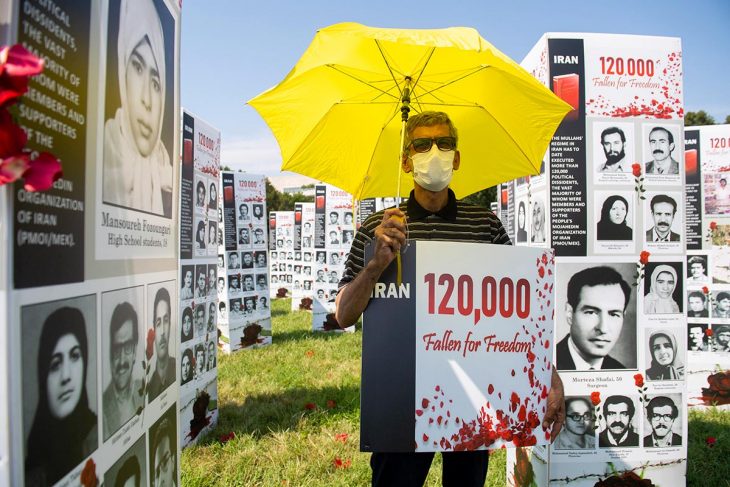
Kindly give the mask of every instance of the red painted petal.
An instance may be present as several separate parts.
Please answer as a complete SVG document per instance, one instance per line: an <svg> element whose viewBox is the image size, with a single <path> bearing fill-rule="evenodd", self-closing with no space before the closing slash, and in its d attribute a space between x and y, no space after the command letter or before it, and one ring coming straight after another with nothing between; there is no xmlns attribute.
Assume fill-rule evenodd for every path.
<svg viewBox="0 0 730 487"><path fill-rule="evenodd" d="M44 191L50 188L56 180L62 176L61 163L52 154L45 152L41 152L37 158L31 161L29 169L23 174L24 182L24 188L28 191Z"/></svg>

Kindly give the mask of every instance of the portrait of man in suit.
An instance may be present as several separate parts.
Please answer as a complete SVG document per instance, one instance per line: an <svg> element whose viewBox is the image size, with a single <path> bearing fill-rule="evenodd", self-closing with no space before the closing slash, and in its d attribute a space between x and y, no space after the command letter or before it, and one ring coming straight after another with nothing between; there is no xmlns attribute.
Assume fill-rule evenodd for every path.
<svg viewBox="0 0 730 487"><path fill-rule="evenodd" d="M646 404L646 411L648 420L651 427L651 434L644 437L643 442L644 447L652 447L657 448L675 446L681 446L682 442L682 436L673 432L673 426L679 414L678 408L670 397L662 396L655 396Z"/></svg>
<svg viewBox="0 0 730 487"><path fill-rule="evenodd" d="M677 202L671 197L664 194L658 194L653 197L650 202L651 216L654 224L653 227L646 231L646 242L680 242L680 235L672 231L671 229L677 210Z"/></svg>
<svg viewBox="0 0 730 487"><path fill-rule="evenodd" d="M674 175L679 174L679 165L678 161L674 160L671 154L675 147L673 134L667 129L663 127L653 127L649 134L649 146L653 159L645 164L645 174Z"/></svg>
<svg viewBox="0 0 730 487"><path fill-rule="evenodd" d="M599 433L599 447L639 447L639 435L633 429L633 419L635 412L635 407L633 402L629 397L621 395L614 395L607 398L604 403L603 408L603 414L605 419L606 425L605 429Z"/></svg>
<svg viewBox="0 0 730 487"><path fill-rule="evenodd" d="M567 288L567 301L565 305L565 318L570 331L556 346L557 370L579 370L626 369L624 365L610 355L619 338L624 322L624 315L630 299L631 287L617 270L608 266L599 266L584 269L576 273L570 278Z"/></svg>

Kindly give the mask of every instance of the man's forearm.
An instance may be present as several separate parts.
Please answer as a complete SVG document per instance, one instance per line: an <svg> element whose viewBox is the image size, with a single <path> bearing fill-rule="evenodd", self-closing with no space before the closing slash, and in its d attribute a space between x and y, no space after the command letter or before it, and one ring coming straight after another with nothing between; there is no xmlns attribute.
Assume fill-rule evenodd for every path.
<svg viewBox="0 0 730 487"><path fill-rule="evenodd" d="M363 312L367 305L375 285L383 270L378 268L374 261L370 261L356 277L353 281L346 285L338 294L336 300L336 311L335 316L339 325L343 328L350 326L355 323Z"/></svg>

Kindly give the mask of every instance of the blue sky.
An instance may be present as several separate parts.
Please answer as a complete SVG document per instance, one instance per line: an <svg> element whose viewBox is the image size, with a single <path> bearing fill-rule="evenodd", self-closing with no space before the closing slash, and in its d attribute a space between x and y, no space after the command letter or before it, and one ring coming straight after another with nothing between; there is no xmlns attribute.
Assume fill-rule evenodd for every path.
<svg viewBox="0 0 730 487"><path fill-rule="evenodd" d="M519 62L545 32L582 32L617 33L680 37L683 46L685 109L689 111L704 109L720 123L730 112L730 0L660 1L631 0L501 1L485 0L400 2L393 0L328 1L320 0L251 1L247 0L184 0L181 36L181 102L183 106L222 131L222 163L249 172L267 174L281 186L296 182L279 171L281 160L276 142L264 122L245 101L278 83L294 65L309 44L317 29L334 23L351 21L379 27L432 28L467 26L476 28L482 36L503 52Z"/></svg>

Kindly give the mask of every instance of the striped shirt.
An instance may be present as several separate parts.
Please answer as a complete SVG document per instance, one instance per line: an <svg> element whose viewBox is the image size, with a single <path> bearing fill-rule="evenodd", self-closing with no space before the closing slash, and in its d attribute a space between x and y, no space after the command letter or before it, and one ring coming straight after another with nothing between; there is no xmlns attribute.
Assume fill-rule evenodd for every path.
<svg viewBox="0 0 730 487"><path fill-rule="evenodd" d="M449 198L446 206L434 214L418 204L412 191L407 202L400 205L400 209L406 214L407 240L428 240L478 242L511 245L511 242L501 222L494 213L486 209L456 200L454 193L449 188ZM382 222L384 210L372 215L362 224L356 235L347 258L342 278L339 283L340 288L353 281L365 265L364 258L365 245L373 240L376 227Z"/></svg>

